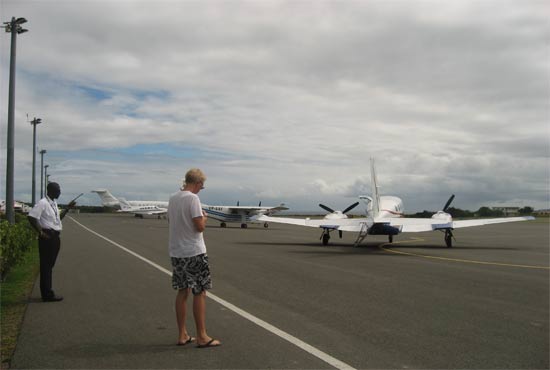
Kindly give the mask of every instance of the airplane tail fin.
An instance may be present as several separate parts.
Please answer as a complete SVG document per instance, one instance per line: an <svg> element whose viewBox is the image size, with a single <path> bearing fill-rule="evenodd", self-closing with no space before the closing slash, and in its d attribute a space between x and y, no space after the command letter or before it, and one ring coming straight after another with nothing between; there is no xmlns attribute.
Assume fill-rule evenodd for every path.
<svg viewBox="0 0 550 370"><path fill-rule="evenodd" d="M376 171L375 166L375 162L374 158L370 158L371 166L371 176L372 198L372 215L373 217L377 217L380 211L380 199L379 188L377 182Z"/></svg>
<svg viewBox="0 0 550 370"><path fill-rule="evenodd" d="M107 189L97 189L91 191L97 193L100 198L101 198L102 204L102 205L107 207L111 207L119 205L119 200L112 195Z"/></svg>

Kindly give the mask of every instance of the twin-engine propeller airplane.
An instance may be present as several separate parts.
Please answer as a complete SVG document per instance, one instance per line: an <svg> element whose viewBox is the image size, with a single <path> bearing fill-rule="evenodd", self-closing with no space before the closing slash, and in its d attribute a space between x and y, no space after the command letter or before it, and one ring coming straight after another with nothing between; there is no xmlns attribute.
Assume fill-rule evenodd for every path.
<svg viewBox="0 0 550 370"><path fill-rule="evenodd" d="M360 195L359 199L366 203L366 217L358 218L349 218L344 214L356 205L351 206L339 214L329 208L322 207L332 212L323 219L302 219L275 217L264 215L256 217L258 221L289 224L319 228L323 229L321 237L324 246L329 242L331 231L338 230L341 238L343 230L358 233L355 245L359 245L368 235L387 235L390 243L393 242L393 236L400 233L432 231L436 230L444 232L444 239L448 248L452 247L453 229L500 223L534 220L531 216L485 219L461 220L453 221L452 217L447 211L455 195L452 195L441 211L436 212L431 218L403 218L404 209L402 200L394 196L380 196L378 187L374 159L371 157L371 175L372 197Z"/></svg>

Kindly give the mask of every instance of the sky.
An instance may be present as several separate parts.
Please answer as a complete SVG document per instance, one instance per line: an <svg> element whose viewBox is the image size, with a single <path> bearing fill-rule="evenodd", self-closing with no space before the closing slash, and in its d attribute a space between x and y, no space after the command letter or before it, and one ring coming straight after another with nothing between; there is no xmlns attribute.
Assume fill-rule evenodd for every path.
<svg viewBox="0 0 550 370"><path fill-rule="evenodd" d="M45 149L50 179L61 184L60 204L83 192L81 204L100 205L99 197L89 191L102 187L127 200L165 200L180 187L187 169L200 167L208 178L200 196L203 203L222 205L277 205L284 202L292 211L321 211L318 202L340 210L355 202L359 195L371 195L369 158L375 157L380 193L402 197L406 213L441 209L451 194L455 194L454 207L471 210L496 205L549 208L550 111L550 1L465 0L255 1L81 0L0 0L1 22L24 16L29 32L17 35L17 60L15 118L15 200L31 201L32 127L29 121L36 117L43 119L37 127L37 150ZM1 32L0 197L5 199L6 148L10 34ZM40 183L40 155L37 159L37 189Z"/></svg>

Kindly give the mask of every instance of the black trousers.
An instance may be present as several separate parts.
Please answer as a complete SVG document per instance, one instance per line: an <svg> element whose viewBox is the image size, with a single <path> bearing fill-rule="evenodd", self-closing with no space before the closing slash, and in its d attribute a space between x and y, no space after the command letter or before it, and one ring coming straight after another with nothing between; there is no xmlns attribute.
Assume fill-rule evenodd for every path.
<svg viewBox="0 0 550 370"><path fill-rule="evenodd" d="M39 238L40 275L40 289L42 298L46 298L53 297L55 294L52 288L52 273L60 248L60 239L59 232L52 230L44 230L50 237L49 239L43 238Z"/></svg>

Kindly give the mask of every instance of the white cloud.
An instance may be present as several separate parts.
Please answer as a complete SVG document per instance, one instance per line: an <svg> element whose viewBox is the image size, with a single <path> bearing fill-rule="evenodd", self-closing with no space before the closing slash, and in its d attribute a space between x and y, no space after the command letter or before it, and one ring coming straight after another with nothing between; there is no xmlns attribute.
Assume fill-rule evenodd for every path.
<svg viewBox="0 0 550 370"><path fill-rule="evenodd" d="M548 207L549 109L548 63L550 28L545 17L550 8L546 2L412 1L320 1L114 1L2 1L0 14L27 17L29 32L18 36L18 61L16 119L17 199L29 195L31 127L26 121L26 114L43 118L44 125L38 127L40 147L47 148L51 168L66 191L77 193L97 187L112 187L119 196L145 198L165 197L177 187L187 167L202 166L207 171L209 186L203 194L214 202L288 202L293 209L316 209L318 202L330 202L340 210L353 202L350 197L368 192L370 187L368 157L376 156L382 190L403 196L407 210L438 209L453 191L457 193L456 207L473 209L492 201L519 200L535 207ZM8 37L2 37L2 101L7 102ZM7 117L7 106L0 107L0 117ZM1 152L0 167L5 165L5 153Z"/></svg>

